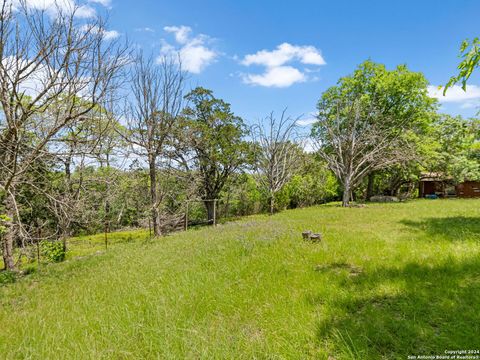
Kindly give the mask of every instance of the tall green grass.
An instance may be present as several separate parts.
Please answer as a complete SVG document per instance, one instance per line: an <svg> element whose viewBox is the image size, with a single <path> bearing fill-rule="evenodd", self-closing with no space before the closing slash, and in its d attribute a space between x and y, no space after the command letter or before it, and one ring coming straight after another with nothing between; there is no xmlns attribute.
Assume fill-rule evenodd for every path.
<svg viewBox="0 0 480 360"><path fill-rule="evenodd" d="M99 359L199 359L305 359L399 359L414 354L443 354L446 349L478 348L480 328L480 200L419 201L393 204L372 204L365 208L342 208L332 205L283 212L274 216L256 216L212 228L189 231L150 241L145 231L111 235L111 245L107 251L101 249L102 237L71 240L69 261L41 267L39 271L15 283L0 287L0 357L7 359L54 359L58 358ZM301 231L308 229L323 233L324 241L318 245L302 241Z"/></svg>

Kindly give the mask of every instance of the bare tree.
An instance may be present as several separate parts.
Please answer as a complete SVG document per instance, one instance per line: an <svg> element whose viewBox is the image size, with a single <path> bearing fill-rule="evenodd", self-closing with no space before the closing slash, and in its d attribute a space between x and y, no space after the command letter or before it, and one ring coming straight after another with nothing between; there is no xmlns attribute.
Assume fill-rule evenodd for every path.
<svg viewBox="0 0 480 360"><path fill-rule="evenodd" d="M63 179L63 184L52 190L55 192L50 205L51 210L58 223L58 232L66 250L66 239L72 235L73 226L81 227L88 226L87 222L91 220L86 217L85 194L95 188L103 188L101 197L103 203L104 213L103 221L106 234L110 231L111 216L111 192L118 178L118 173L112 168L112 164L120 157L116 156L122 144L119 134L120 126L115 116L113 102L117 101L110 92L107 100L92 110L84 121L69 125L63 132L64 136L58 140L59 151L55 154L61 165L64 174ZM90 175L86 184L84 173L88 165L98 166L98 170L94 172L95 178Z"/></svg>
<svg viewBox="0 0 480 360"><path fill-rule="evenodd" d="M67 238L71 236L72 226L74 219L78 219L77 215L81 212L81 191L83 184L83 171L88 147L84 132L84 121L71 124L65 127L63 137L59 139L59 145L61 149L56 157L60 162L64 173L63 184L56 189L49 203L51 210L57 222L57 232L63 242L64 251L67 251ZM74 168L79 175L77 179L74 179L73 174Z"/></svg>
<svg viewBox="0 0 480 360"><path fill-rule="evenodd" d="M286 115L286 109L282 111L280 118L276 118L273 112L267 117L253 127L252 132L256 145L255 168L258 180L263 189L268 193L270 215L275 212L275 195L281 190L294 174L298 162L296 156L298 153L296 142L299 138L297 130L297 120Z"/></svg>
<svg viewBox="0 0 480 360"><path fill-rule="evenodd" d="M151 58L146 58L140 53L135 62L131 82L132 99L128 109L128 134L124 137L132 146L132 150L135 155L144 158L148 164L151 208L151 218L155 237L161 235L161 229L158 209L161 202L161 197L159 193L157 177L158 173L157 164L164 153L167 139L182 109L183 93L185 82L185 74L181 68L181 64L177 58L165 57L155 60Z"/></svg>
<svg viewBox="0 0 480 360"><path fill-rule="evenodd" d="M57 6L54 17L50 12L29 7L26 1L20 0L14 10L10 1L2 0L0 11L0 99L2 115L0 119L0 191L5 212L11 220L3 237L2 247L5 267L14 270L13 249L14 242L28 235L20 221L16 190L35 163L55 150L55 141L65 128L71 124L84 120L101 100L117 83L119 72L124 63L124 56L127 50L116 41L110 41L105 38L105 24L100 17L83 21L77 17L78 5L67 9Z"/></svg>
<svg viewBox="0 0 480 360"><path fill-rule="evenodd" d="M386 168L405 160L415 153L403 136L402 131L392 131L391 121L371 104L366 107L360 104L358 99L351 100L337 101L335 111L330 111L331 104L327 112L319 105L318 121L313 132L313 138L316 142L319 155L325 160L338 179L344 189L342 201L342 206L347 207L352 197L352 190L363 180L365 176L373 171Z"/></svg>

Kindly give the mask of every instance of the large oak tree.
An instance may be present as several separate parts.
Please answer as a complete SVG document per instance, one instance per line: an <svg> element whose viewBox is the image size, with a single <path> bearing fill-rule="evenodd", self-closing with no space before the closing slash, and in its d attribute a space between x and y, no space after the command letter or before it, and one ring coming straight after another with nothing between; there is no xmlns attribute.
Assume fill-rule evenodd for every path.
<svg viewBox="0 0 480 360"><path fill-rule="evenodd" d="M373 171L386 168L415 157L415 145L420 139L422 133L431 121L432 112L435 108L435 100L429 97L427 91L428 83L423 74L409 71L407 67L402 65L393 70L389 70L383 65L368 60L357 68L352 75L340 79L337 85L325 91L318 103L318 121L313 125L312 136L316 143L319 154L328 164L337 177L343 189L343 206L348 206L353 190L362 180L367 175Z"/></svg>
<svg viewBox="0 0 480 360"><path fill-rule="evenodd" d="M198 194L205 205L209 223L213 223L214 211L214 200L218 199L220 193L231 175L240 169L246 163L249 152L249 146L244 140L247 130L243 120L232 112L228 103L214 96L212 91L198 86L185 97L189 104L183 113L183 118L178 129L177 155L181 158L181 162L191 171L197 174L199 183Z"/></svg>

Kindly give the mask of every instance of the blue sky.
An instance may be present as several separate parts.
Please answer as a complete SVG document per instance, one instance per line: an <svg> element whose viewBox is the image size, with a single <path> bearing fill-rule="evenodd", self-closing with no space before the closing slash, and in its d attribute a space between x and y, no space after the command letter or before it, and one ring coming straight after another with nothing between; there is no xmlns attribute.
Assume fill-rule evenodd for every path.
<svg viewBox="0 0 480 360"><path fill-rule="evenodd" d="M92 7L106 6L109 10L109 28L122 36L128 35L130 41L155 55L178 51L182 53L183 61L190 73L189 87L199 85L212 89L216 95L231 103L233 110L249 122L262 118L273 110L278 112L287 107L290 114L296 117L303 114L308 120L323 90L336 83L339 77L350 74L358 64L367 59L386 64L389 69L405 62L411 70L423 72L433 86L443 85L455 71L458 60L458 49L462 39L480 36L480 1L264 1L254 0L232 1L206 0L202 1L90 0ZM454 88L442 102L442 111L469 116L476 114L480 105L480 75L473 75L467 94Z"/></svg>

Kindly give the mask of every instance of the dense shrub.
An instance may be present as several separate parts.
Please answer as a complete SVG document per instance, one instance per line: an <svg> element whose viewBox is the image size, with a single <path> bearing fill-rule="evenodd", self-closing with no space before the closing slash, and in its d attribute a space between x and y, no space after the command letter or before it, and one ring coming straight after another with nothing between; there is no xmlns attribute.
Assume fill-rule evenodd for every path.
<svg viewBox="0 0 480 360"><path fill-rule="evenodd" d="M8 284L10 283L14 283L16 280L16 276L15 272L7 270L3 271L0 271L0 285Z"/></svg>
<svg viewBox="0 0 480 360"><path fill-rule="evenodd" d="M253 176L250 174L240 174L229 184L227 186L221 196L221 201L219 205L221 205L220 214L226 217L237 216L243 216L258 213L262 210L262 195Z"/></svg>
<svg viewBox="0 0 480 360"><path fill-rule="evenodd" d="M42 241L41 244L42 255L49 261L56 262L61 262L65 259L66 253L62 242L58 241Z"/></svg>

